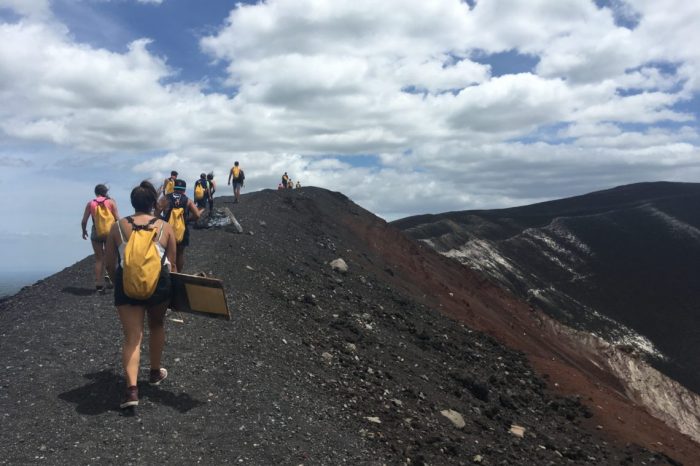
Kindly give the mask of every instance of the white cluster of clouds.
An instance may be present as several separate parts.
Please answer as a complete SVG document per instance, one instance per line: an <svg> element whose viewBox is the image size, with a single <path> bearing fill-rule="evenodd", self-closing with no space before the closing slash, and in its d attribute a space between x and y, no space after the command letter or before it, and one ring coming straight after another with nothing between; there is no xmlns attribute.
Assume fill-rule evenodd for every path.
<svg viewBox="0 0 700 466"><path fill-rule="evenodd" d="M251 188L274 187L281 172L288 171L303 182L342 191L366 207L388 218L430 211L497 207L578 193L622 183L663 178L689 180L700 175L698 113L675 108L700 93L700 32L700 3L683 0L614 2L602 9L591 0L481 0L472 6L460 0L270 0L252 5L237 4L215 33L201 38L201 52L225 65L228 94L212 91L200 83L182 82L168 64L168 57L152 54L148 37L129 44L122 53L75 41L69 29L53 17L47 0L0 0L0 8L11 8L23 19L0 23L0 132L13 146L38 143L90 154L145 154L133 168L139 176L161 177L173 167L191 176L214 168L221 177L235 159L244 163ZM516 74L497 75L482 57L504 52L536 59L535 68ZM375 156L376 163L357 164L358 156ZM634 28L623 27L616 18L635 20Z"/></svg>

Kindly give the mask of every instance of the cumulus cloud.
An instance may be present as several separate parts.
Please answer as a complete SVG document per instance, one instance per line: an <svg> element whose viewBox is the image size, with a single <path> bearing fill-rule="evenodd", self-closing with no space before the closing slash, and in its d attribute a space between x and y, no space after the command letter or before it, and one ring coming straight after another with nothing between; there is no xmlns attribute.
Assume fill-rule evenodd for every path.
<svg viewBox="0 0 700 466"><path fill-rule="evenodd" d="M249 189L276 186L278 175L287 170L306 185L315 184L342 191L385 216L474 207L494 207L602 188L609 184L661 177L684 180L694 172L698 154L697 115L677 108L698 93L700 60L695 24L700 22L698 2L616 1L604 9L589 0L497 0L468 3L457 0L269 0L258 4L237 4L214 32L200 39L201 51L224 66L228 93L207 91L197 83L182 82L147 37L125 45L124 52L109 51L76 41L69 30L53 19L0 23L0 127L6 139L30 143L40 142L88 153L142 154L143 161L131 167L137 175L162 179L173 167L194 178L202 171L216 170L219 181L237 158L249 174ZM493 76L488 55L510 51L539 59L530 72ZM0 5L36 19L50 14L47 2L0 1Z"/></svg>

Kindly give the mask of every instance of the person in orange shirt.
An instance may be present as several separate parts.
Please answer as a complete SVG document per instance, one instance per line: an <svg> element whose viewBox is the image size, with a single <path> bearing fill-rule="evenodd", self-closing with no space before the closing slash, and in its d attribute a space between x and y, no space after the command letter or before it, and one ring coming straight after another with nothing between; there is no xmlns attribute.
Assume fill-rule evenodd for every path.
<svg viewBox="0 0 700 466"><path fill-rule="evenodd" d="M244 171L240 167L238 161L235 161L234 165L231 169L229 174L228 183L229 186L233 181L234 203L238 203L241 189L244 185L245 176Z"/></svg>

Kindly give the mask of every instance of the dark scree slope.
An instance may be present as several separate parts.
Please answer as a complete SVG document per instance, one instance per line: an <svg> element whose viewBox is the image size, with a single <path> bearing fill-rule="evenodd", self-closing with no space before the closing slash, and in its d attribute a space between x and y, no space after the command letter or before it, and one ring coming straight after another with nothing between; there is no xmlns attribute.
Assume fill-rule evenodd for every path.
<svg viewBox="0 0 700 466"><path fill-rule="evenodd" d="M669 457L631 445L621 446L583 427L592 413L576 399L553 396L531 369L523 356L419 303L411 294L392 285L392 266L345 225L380 221L339 194L311 187L287 192L265 191L246 195L234 206L227 197L217 203L231 208L246 231L238 235L220 229L194 230L187 254L187 272L203 271L224 280L233 312L231 323L184 314L184 323L167 322L168 340L163 361L171 376L158 389L141 383L141 404L131 416L118 411L121 331L110 296L91 295L92 258L86 259L0 302L0 441L3 447L0 463L95 464L195 464L473 464L674 464ZM340 257L350 265L346 275L333 271L327 262ZM440 412L452 409L463 417L465 426L458 428ZM524 427L524 438L509 433L512 424ZM141 362L147 370L147 348Z"/></svg>

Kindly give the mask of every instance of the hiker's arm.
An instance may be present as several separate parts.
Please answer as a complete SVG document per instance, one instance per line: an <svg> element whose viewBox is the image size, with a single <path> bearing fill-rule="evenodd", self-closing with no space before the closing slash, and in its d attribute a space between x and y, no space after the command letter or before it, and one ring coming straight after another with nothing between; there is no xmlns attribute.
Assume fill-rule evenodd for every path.
<svg viewBox="0 0 700 466"><path fill-rule="evenodd" d="M167 202L167 198L166 197L162 197L157 201L155 210L154 211L154 216L159 217L162 213L164 209Z"/></svg>
<svg viewBox="0 0 700 466"><path fill-rule="evenodd" d="M82 232L82 237L85 241L88 237L87 228L88 217L89 219L90 213L90 204L89 201L85 208L84 214L81 222Z"/></svg>
<svg viewBox="0 0 700 466"><path fill-rule="evenodd" d="M119 236L118 229L118 224L115 222L112 227L106 241L105 248L105 268L113 282L116 275L117 249L117 237Z"/></svg>
<svg viewBox="0 0 700 466"><path fill-rule="evenodd" d="M164 222L163 227L165 231L167 236L166 253L167 258L170 263L172 272L178 272L176 264L176 250L177 246L175 237L174 232L170 224Z"/></svg>
<svg viewBox="0 0 700 466"><path fill-rule="evenodd" d="M196 222L199 218L200 218L201 214L205 209L203 209L199 210L191 199L189 199L188 202L188 207Z"/></svg>
<svg viewBox="0 0 700 466"><path fill-rule="evenodd" d="M228 185L232 184L231 183L232 176L233 174L233 172L232 169L229 173L228 180Z"/></svg>
<svg viewBox="0 0 700 466"><path fill-rule="evenodd" d="M110 199L112 207L112 214L114 215L115 219L116 220L118 220L120 218L116 202L112 199Z"/></svg>

